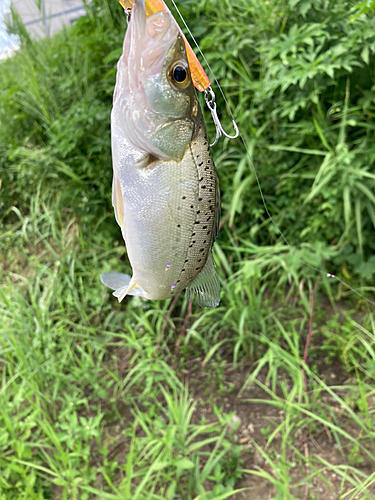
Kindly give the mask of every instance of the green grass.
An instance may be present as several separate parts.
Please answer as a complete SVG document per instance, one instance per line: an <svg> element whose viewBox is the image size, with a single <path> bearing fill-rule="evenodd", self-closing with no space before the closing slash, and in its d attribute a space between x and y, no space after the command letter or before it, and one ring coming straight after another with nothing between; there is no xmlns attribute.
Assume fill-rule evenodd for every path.
<svg viewBox="0 0 375 500"><path fill-rule="evenodd" d="M85 19L49 40L33 43L25 38L22 50L13 59L1 63L0 98L0 500L150 499L219 500L231 497L280 500L375 499L375 322L372 304L324 274L332 271L372 301L374 290L374 223L373 48L374 10L355 2L244 1L186 1L180 6L226 92L247 143L271 213L291 244L287 246L265 213L250 160L240 142L223 141L213 150L223 193L223 227L215 247L215 258L222 285L222 301L216 310L194 308L178 352L176 348L187 311L186 297L181 297L168 320L169 301L151 302L129 297L120 305L100 283L99 274L108 270L131 271L111 206L111 168L109 124L116 60L120 53L126 21L115 0L93 2ZM311 311L311 296L319 275L312 321L314 335L306 364L303 358ZM229 130L229 118L219 101L224 127ZM209 134L215 130L208 115Z"/></svg>

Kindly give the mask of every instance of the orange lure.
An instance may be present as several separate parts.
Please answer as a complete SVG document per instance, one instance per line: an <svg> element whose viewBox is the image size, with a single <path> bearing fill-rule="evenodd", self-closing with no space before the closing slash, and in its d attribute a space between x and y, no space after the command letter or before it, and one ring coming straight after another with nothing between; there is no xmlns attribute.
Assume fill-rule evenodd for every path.
<svg viewBox="0 0 375 500"><path fill-rule="evenodd" d="M205 91L210 85L210 81L196 56L186 38L180 29L180 31L185 43L187 52L188 60L192 78L193 83L197 90L201 92ZM163 0L145 0L146 16L148 17L154 14L163 10L169 10ZM132 8L135 0L118 0L121 5L124 9L128 8Z"/></svg>

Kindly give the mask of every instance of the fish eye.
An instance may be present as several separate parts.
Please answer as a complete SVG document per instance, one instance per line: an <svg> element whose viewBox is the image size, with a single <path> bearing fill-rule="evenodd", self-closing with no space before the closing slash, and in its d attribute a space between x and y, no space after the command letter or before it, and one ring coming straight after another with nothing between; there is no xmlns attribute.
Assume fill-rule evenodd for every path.
<svg viewBox="0 0 375 500"><path fill-rule="evenodd" d="M174 80L178 83L183 83L186 81L187 77L187 72L185 68L182 66L178 65L174 67L173 74Z"/></svg>
<svg viewBox="0 0 375 500"><path fill-rule="evenodd" d="M172 84L179 88L186 88L186 87L190 81L189 75L188 63L184 60L179 60L171 66L170 75L170 80Z"/></svg>

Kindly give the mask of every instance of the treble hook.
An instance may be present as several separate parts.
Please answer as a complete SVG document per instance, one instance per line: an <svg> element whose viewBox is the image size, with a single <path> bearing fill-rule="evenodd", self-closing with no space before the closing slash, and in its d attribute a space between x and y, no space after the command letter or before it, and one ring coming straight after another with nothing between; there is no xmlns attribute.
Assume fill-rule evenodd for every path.
<svg viewBox="0 0 375 500"><path fill-rule="evenodd" d="M236 139L239 135L239 130L236 121L232 120L235 131L235 135L231 136L226 133L222 127L220 120L217 114L216 96L214 92L210 86L205 90L205 100L208 107L211 113L216 129L216 137L214 143L209 146L212 147L216 145L220 137L220 136L224 136L230 139Z"/></svg>

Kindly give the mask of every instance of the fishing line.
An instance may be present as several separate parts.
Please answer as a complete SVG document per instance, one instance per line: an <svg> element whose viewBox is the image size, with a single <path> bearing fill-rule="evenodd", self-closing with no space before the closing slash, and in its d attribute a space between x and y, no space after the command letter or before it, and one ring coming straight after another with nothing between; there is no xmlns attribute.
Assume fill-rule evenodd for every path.
<svg viewBox="0 0 375 500"><path fill-rule="evenodd" d="M199 52L213 78L226 105L226 107L232 120L236 121L230 107L229 103L219 82L207 59L204 54L177 6L175 0L170 0L174 7L184 26ZM239 136L246 150L247 156L250 162L251 167L254 174L265 210L270 220L288 247L292 248L284 234L275 221L268 208L258 175L251 156L250 152L243 135L239 129ZM356 295L375 306L375 301L369 299L334 274L328 273L316 267L301 259L305 264L308 267L318 273L332 279L336 280Z"/></svg>

